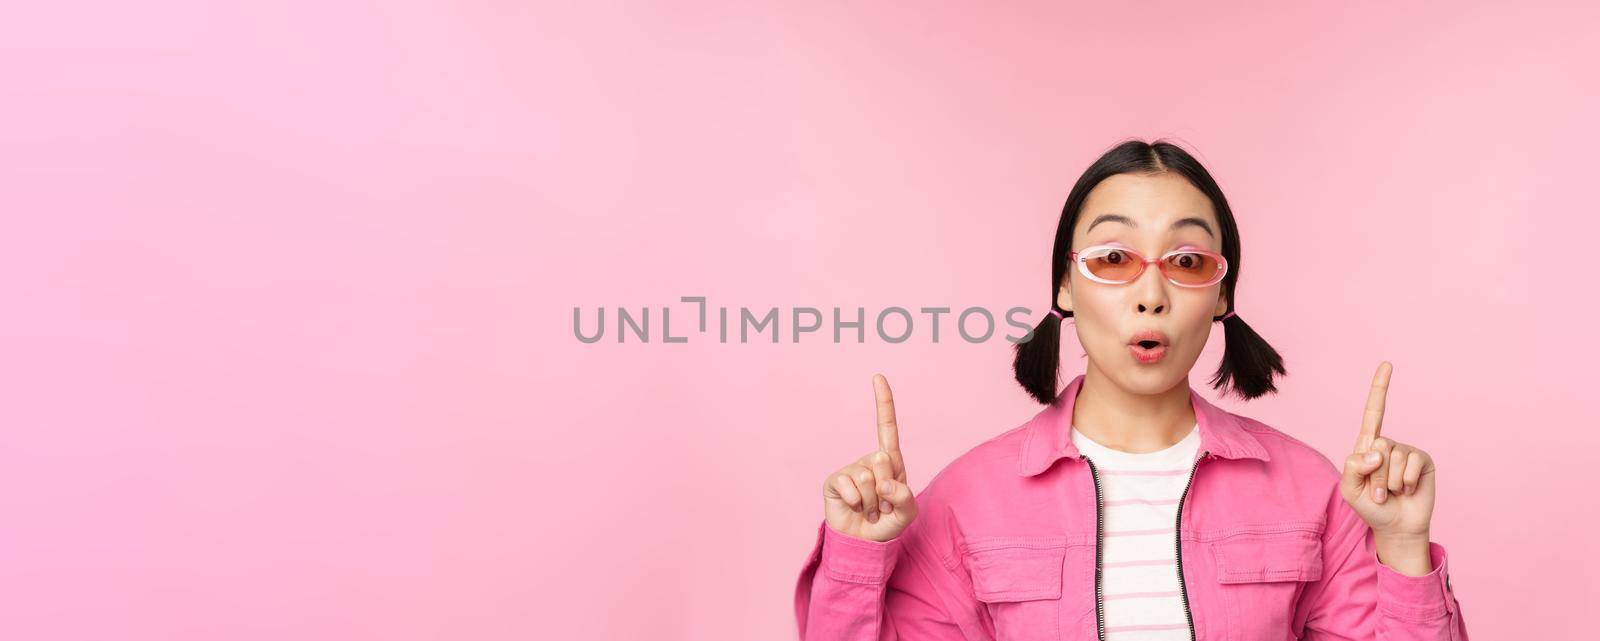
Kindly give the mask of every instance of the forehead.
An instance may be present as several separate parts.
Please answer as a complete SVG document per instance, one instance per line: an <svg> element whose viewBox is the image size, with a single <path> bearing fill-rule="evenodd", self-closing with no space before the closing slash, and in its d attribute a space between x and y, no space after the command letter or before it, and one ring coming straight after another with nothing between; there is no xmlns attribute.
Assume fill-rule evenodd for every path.
<svg viewBox="0 0 1600 641"><path fill-rule="evenodd" d="M1213 231L1219 229L1211 200L1181 176L1170 173L1152 175L1118 174L1101 181L1088 195L1075 225L1074 235L1081 237L1093 226L1095 237L1107 232L1162 236L1169 233L1208 236L1205 231L1195 226L1182 226L1171 230L1173 222L1190 217L1205 220ZM1128 218L1137 229L1131 231L1128 225L1116 222L1104 222L1094 226L1095 220L1105 214L1115 214Z"/></svg>

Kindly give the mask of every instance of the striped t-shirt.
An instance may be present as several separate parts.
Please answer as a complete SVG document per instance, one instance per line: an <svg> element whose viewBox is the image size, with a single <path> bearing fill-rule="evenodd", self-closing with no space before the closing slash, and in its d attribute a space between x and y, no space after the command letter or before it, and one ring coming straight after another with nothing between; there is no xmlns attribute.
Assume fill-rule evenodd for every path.
<svg viewBox="0 0 1600 641"><path fill-rule="evenodd" d="M1189 627L1182 600L1176 564L1176 518L1179 499L1186 487L1197 454L1199 437L1197 425L1182 440L1163 450L1147 453L1130 453L1106 448L1073 429L1070 438L1079 451L1093 461L1099 478L1104 509L1102 548L1102 588L1105 631L1108 641L1189 641Z"/></svg>

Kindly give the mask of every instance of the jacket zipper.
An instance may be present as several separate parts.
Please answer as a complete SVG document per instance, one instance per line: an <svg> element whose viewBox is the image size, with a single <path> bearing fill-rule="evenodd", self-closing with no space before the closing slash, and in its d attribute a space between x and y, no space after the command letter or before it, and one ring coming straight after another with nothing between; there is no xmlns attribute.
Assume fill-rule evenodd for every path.
<svg viewBox="0 0 1600 641"><path fill-rule="evenodd" d="M1105 641L1102 582L1103 562L1103 503L1101 486L1095 465L1087 456L1081 456L1083 460L1088 463L1094 483L1096 506L1095 581L1095 591L1097 634L1098 641Z"/></svg>
<svg viewBox="0 0 1600 641"><path fill-rule="evenodd" d="M1199 462L1210 455L1208 450L1196 458L1177 506L1177 512L1175 530L1176 566L1182 600L1185 613L1189 628L1191 641L1196 641L1196 632L1193 617L1187 593L1182 561L1181 530L1183 507L1192 482L1194 474L1198 467Z"/></svg>

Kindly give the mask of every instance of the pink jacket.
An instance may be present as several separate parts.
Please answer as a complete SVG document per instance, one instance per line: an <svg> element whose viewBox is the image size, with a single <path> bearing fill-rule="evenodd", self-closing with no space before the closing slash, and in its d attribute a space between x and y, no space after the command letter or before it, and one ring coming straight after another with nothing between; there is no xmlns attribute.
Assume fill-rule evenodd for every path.
<svg viewBox="0 0 1600 641"><path fill-rule="evenodd" d="M1091 461L1081 458L1069 435L1073 404L1084 377L1080 374L1054 403L1023 425L983 442L952 462L917 495L919 518L895 540L879 543L842 534L822 523L794 597L801 639L823 641L979 641L1073 641L1099 638L1097 485ZM1179 572L1196 641L1309 639L1467 640L1464 622L1450 584L1444 547L1430 542L1433 572L1420 578L1403 575L1378 562L1371 530L1338 494L1339 469L1313 448L1267 425L1213 406L1190 388L1201 444L1189 489L1179 505Z"/></svg>

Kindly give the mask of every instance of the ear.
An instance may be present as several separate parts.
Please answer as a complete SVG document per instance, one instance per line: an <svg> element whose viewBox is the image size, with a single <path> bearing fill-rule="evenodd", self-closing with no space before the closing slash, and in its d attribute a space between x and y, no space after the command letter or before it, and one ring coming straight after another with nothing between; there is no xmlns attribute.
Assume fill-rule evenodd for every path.
<svg viewBox="0 0 1600 641"><path fill-rule="evenodd" d="M1220 316L1228 312L1228 300L1225 288L1219 288L1219 295L1214 310L1213 317Z"/></svg>
<svg viewBox="0 0 1600 641"><path fill-rule="evenodd" d="M1070 274L1064 277L1058 289L1057 302L1057 306L1064 311L1073 311L1069 282L1070 278Z"/></svg>

